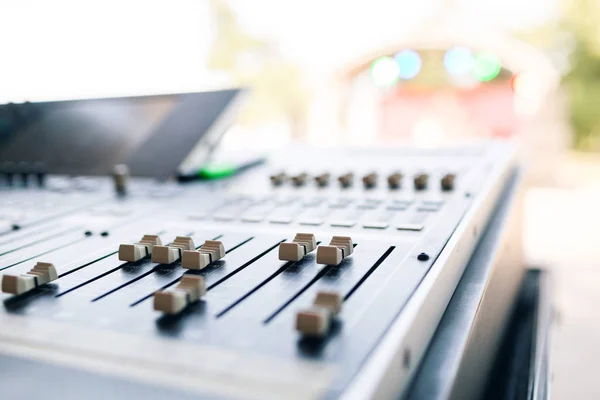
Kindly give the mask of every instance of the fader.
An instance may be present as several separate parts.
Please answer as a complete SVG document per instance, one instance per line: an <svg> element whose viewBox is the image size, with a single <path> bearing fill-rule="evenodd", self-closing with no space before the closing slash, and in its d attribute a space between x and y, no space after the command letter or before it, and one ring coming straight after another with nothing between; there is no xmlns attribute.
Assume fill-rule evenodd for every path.
<svg viewBox="0 0 600 400"><path fill-rule="evenodd" d="M292 242L282 242L279 246L279 259L287 261L299 261L307 254L315 250L316 244L315 236L313 234L303 233L297 233Z"/></svg>
<svg viewBox="0 0 600 400"><path fill-rule="evenodd" d="M222 259L225 255L225 251L222 241L208 240L197 250L184 250L181 259L182 267L188 269L201 270L216 261Z"/></svg>

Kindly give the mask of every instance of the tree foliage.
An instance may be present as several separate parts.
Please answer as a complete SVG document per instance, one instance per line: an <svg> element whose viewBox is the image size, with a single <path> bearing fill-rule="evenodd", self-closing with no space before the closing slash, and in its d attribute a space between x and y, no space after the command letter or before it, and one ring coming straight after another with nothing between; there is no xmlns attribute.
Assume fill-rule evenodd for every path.
<svg viewBox="0 0 600 400"><path fill-rule="evenodd" d="M597 21L597 17L600 13L600 2L596 0L570 0L565 3L563 17L563 28L572 34L575 46L570 58L571 67L563 82L569 93L571 120L574 130L574 147L581 150L600 150L600 113L597 109L600 105L600 25Z"/></svg>

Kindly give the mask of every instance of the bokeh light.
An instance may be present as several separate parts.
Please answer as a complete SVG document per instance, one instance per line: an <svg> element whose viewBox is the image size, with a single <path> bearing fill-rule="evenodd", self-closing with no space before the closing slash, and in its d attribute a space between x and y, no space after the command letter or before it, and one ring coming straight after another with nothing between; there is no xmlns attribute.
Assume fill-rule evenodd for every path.
<svg viewBox="0 0 600 400"><path fill-rule="evenodd" d="M511 85L513 90L517 96L521 96L527 98L531 98L541 96L544 88L541 80L539 76L530 72L526 72L516 75L511 78Z"/></svg>
<svg viewBox="0 0 600 400"><path fill-rule="evenodd" d="M416 51L412 50L403 50L398 53L394 57L399 67L399 77L406 80L411 79L418 75L421 69L422 61L419 55Z"/></svg>
<svg viewBox="0 0 600 400"><path fill-rule="evenodd" d="M396 83L400 76L400 68L397 62L393 58L387 57L382 57L377 59L372 63L371 68L371 76L376 86L390 86Z"/></svg>
<svg viewBox="0 0 600 400"><path fill-rule="evenodd" d="M475 78L483 82L489 81L497 77L501 69L501 62L499 58L495 54L487 52L482 52L477 54L474 60L473 70L473 74Z"/></svg>
<svg viewBox="0 0 600 400"><path fill-rule="evenodd" d="M471 51L464 47L455 47L450 49L445 53L444 60L444 65L448 73L454 76L464 76L468 75L472 72L474 64L474 57Z"/></svg>

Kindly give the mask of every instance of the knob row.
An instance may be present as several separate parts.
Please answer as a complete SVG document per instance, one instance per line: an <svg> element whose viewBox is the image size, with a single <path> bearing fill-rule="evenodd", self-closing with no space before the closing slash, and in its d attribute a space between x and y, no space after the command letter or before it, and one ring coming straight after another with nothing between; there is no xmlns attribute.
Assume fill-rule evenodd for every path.
<svg viewBox="0 0 600 400"><path fill-rule="evenodd" d="M22 162L16 163L8 161L0 164L0 175L2 175L6 184L10 186L17 184L16 180L19 179L22 186L28 186L30 182L30 178L35 180L38 186L43 187L45 184L47 172L47 168L45 164L40 162L32 163Z"/></svg>
<svg viewBox="0 0 600 400"><path fill-rule="evenodd" d="M288 176L284 171L270 176L270 179L273 186L280 186L289 180L293 186L298 187L306 185L310 178L308 174L304 172L297 175L292 175ZM423 190L427 189L429 181L429 175L425 173L419 173L413 176L413 185L416 190ZM404 176L401 172L394 172L387 177L387 184L390 189L398 189L402 187L402 183ZM454 189L456 175L452 173L447 173L440 179L440 186L442 190L449 191ZM368 189L376 187L378 183L379 177L376 172L372 172L362 177L363 186ZM349 172L338 176L337 180L342 188L347 188L352 186L354 182L354 174ZM329 186L331 179L331 173L322 173L313 177L315 184L319 187L325 187Z"/></svg>
<svg viewBox="0 0 600 400"><path fill-rule="evenodd" d="M177 236L174 241L166 246L163 246L160 237L156 235L144 235L140 241L134 244L120 244L118 255L120 261L134 262L138 261L149 255L153 263L170 264L181 259L182 268L200 270L225 256L225 250L222 242L213 240L208 240L196 250L194 243L192 238L187 236Z"/></svg>

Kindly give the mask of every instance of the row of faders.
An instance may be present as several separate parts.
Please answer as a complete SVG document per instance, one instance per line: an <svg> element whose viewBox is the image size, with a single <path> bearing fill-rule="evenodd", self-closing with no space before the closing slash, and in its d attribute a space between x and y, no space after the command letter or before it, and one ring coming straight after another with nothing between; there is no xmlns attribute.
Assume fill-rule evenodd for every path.
<svg viewBox="0 0 600 400"><path fill-rule="evenodd" d="M279 246L279 259L283 261L298 261L302 260L304 256L316 249L316 260L318 264L331 265L338 265L347 257L352 254L354 246L351 238L344 236L334 236L328 245L324 245L316 246L316 240L314 234L306 233L297 233L292 242L282 242Z"/></svg>
<svg viewBox="0 0 600 400"><path fill-rule="evenodd" d="M305 185L309 179L309 175L305 172L288 176L284 171L270 176L271 183L275 186L280 186L289 180L293 186L300 187ZM429 180L429 175L425 173L418 173L413 176L413 185L416 190L423 190L427 189ZM440 186L443 191L453 191L456 175L452 173L447 173L440 179ZM402 187L402 182L404 175L400 172L393 172L387 178L388 187L391 189L398 189ZM362 177L363 186L368 189L376 188L379 178L377 172L371 172ZM348 188L352 186L354 181L354 175L351 171L338 176L338 182L342 188ZM313 177L317 187L325 187L329 185L330 181L330 173L323 173Z"/></svg>
<svg viewBox="0 0 600 400"><path fill-rule="evenodd" d="M170 264L180 260L183 268L201 270L211 263L224 257L225 251L222 242L213 240L207 240L197 251L192 238L187 236L177 236L173 242L164 247L160 238L156 235L144 235L141 241L134 244L120 244L118 255L120 261L135 262L150 256L153 263Z"/></svg>

